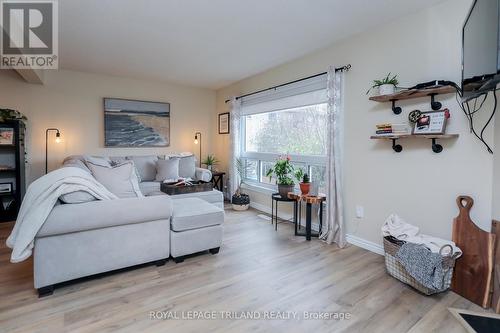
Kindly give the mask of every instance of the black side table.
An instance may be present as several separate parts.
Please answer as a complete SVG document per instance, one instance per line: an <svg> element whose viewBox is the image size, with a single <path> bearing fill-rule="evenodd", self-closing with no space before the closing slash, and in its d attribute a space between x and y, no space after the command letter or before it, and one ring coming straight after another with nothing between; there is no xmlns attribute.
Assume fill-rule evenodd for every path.
<svg viewBox="0 0 500 333"><path fill-rule="evenodd" d="M312 237L319 237L322 231L323 217L323 203L327 198L323 196L310 196L290 193L289 197L294 200L294 212L295 234L297 236L305 236L306 240L310 241ZM300 210L302 201L306 203L306 228L305 233L302 233L297 230L297 226L300 222ZM312 231L312 204L319 204L319 230L317 233Z"/></svg>
<svg viewBox="0 0 500 333"><path fill-rule="evenodd" d="M222 192L224 191L224 187L223 180L225 173L226 172L212 172L212 177L211 182L213 183L213 187Z"/></svg>
<svg viewBox="0 0 500 333"><path fill-rule="evenodd" d="M287 197L282 197L279 193L275 193L273 194L272 195L272 206L271 223L275 223L275 230L277 230L278 220L278 203L281 202L295 202L295 200L294 199L290 199Z"/></svg>

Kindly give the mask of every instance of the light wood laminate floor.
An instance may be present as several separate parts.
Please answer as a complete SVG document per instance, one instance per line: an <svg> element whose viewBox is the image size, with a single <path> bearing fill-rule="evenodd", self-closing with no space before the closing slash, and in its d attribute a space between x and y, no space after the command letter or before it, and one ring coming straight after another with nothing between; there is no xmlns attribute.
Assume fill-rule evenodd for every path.
<svg viewBox="0 0 500 333"><path fill-rule="evenodd" d="M447 307L453 307L479 310L481 309L452 292L430 297L425 297L387 275L385 271L383 257L354 246L342 250L315 240L308 242L302 237L294 237L292 225L287 223L280 224L276 233L268 220L258 217L258 211L234 212L227 209L224 243L218 255L206 254L190 258L180 265L170 261L163 267L147 266L69 285L55 290L52 296L39 299L32 285L32 259L16 265L9 263L10 249L5 248L5 240L13 224L0 224L0 332L242 332L465 332L448 311ZM279 320L223 319L220 311L251 315L279 314L271 311L289 311L290 315L297 314L299 319ZM342 312L350 314L350 320L303 320L304 312ZM216 319L182 319L183 315L195 315L195 311L214 311ZM164 311L172 316L177 315L180 319L161 320L150 318L150 311Z"/></svg>

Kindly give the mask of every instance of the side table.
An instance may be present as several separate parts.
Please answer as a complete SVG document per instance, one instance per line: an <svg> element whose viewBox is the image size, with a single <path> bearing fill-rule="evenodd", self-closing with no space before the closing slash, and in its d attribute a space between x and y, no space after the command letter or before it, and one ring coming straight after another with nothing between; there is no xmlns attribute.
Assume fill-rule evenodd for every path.
<svg viewBox="0 0 500 333"><path fill-rule="evenodd" d="M295 235L300 236L305 236L306 240L310 241L312 237L319 237L322 230L323 214L323 203L327 198L324 196L314 196L298 194L293 192L288 192L288 198L294 201L294 215L295 231ZM306 229L305 233L301 233L297 230L298 214L299 206L302 202L306 202ZM312 204L319 204L320 209L319 218L319 233L312 233Z"/></svg>
<svg viewBox="0 0 500 333"><path fill-rule="evenodd" d="M226 172L212 172L212 177L211 181L213 185L213 187L221 192L224 192L224 187L223 180L225 173Z"/></svg>
<svg viewBox="0 0 500 333"><path fill-rule="evenodd" d="M292 202L296 201L287 197L283 197L278 193L273 193L271 197L272 197L272 208L271 219L271 223L275 223L275 230L277 230L278 220L278 203L281 202Z"/></svg>

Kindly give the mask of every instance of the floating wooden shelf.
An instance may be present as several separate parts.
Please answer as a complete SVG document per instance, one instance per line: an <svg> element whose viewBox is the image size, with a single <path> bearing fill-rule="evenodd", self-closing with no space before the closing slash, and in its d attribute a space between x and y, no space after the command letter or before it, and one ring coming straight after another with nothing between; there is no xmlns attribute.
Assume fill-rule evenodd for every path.
<svg viewBox="0 0 500 333"><path fill-rule="evenodd" d="M392 147L395 152L399 153L403 150L402 146L395 142L400 139L413 138L429 139L432 140L432 150L436 153L440 153L443 149L442 145L438 144L435 140L442 139L449 139L458 138L460 134L454 134L432 135L408 134L401 135L375 135L370 137L370 139L379 140L392 140Z"/></svg>
<svg viewBox="0 0 500 333"><path fill-rule="evenodd" d="M405 90L398 92L394 94L386 95L373 96L368 99L370 100L380 102L392 102L392 111L396 114L400 114L402 111L401 107L396 107L396 101L403 100L411 99L430 96L431 98L431 106L432 110L437 110L441 109L442 105L440 102L435 101L435 95L448 94L456 92L456 89L450 86L444 86L442 87L423 89L415 89Z"/></svg>

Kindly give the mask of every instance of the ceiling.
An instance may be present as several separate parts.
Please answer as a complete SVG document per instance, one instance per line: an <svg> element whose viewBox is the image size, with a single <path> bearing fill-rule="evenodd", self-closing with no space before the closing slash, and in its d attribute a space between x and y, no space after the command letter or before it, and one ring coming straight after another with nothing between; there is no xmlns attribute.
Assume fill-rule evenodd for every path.
<svg viewBox="0 0 500 333"><path fill-rule="evenodd" d="M325 47L336 41L397 17L437 3L443 0L230 0L59 0L60 68L143 79L174 82L192 86L216 89L256 74Z"/></svg>

